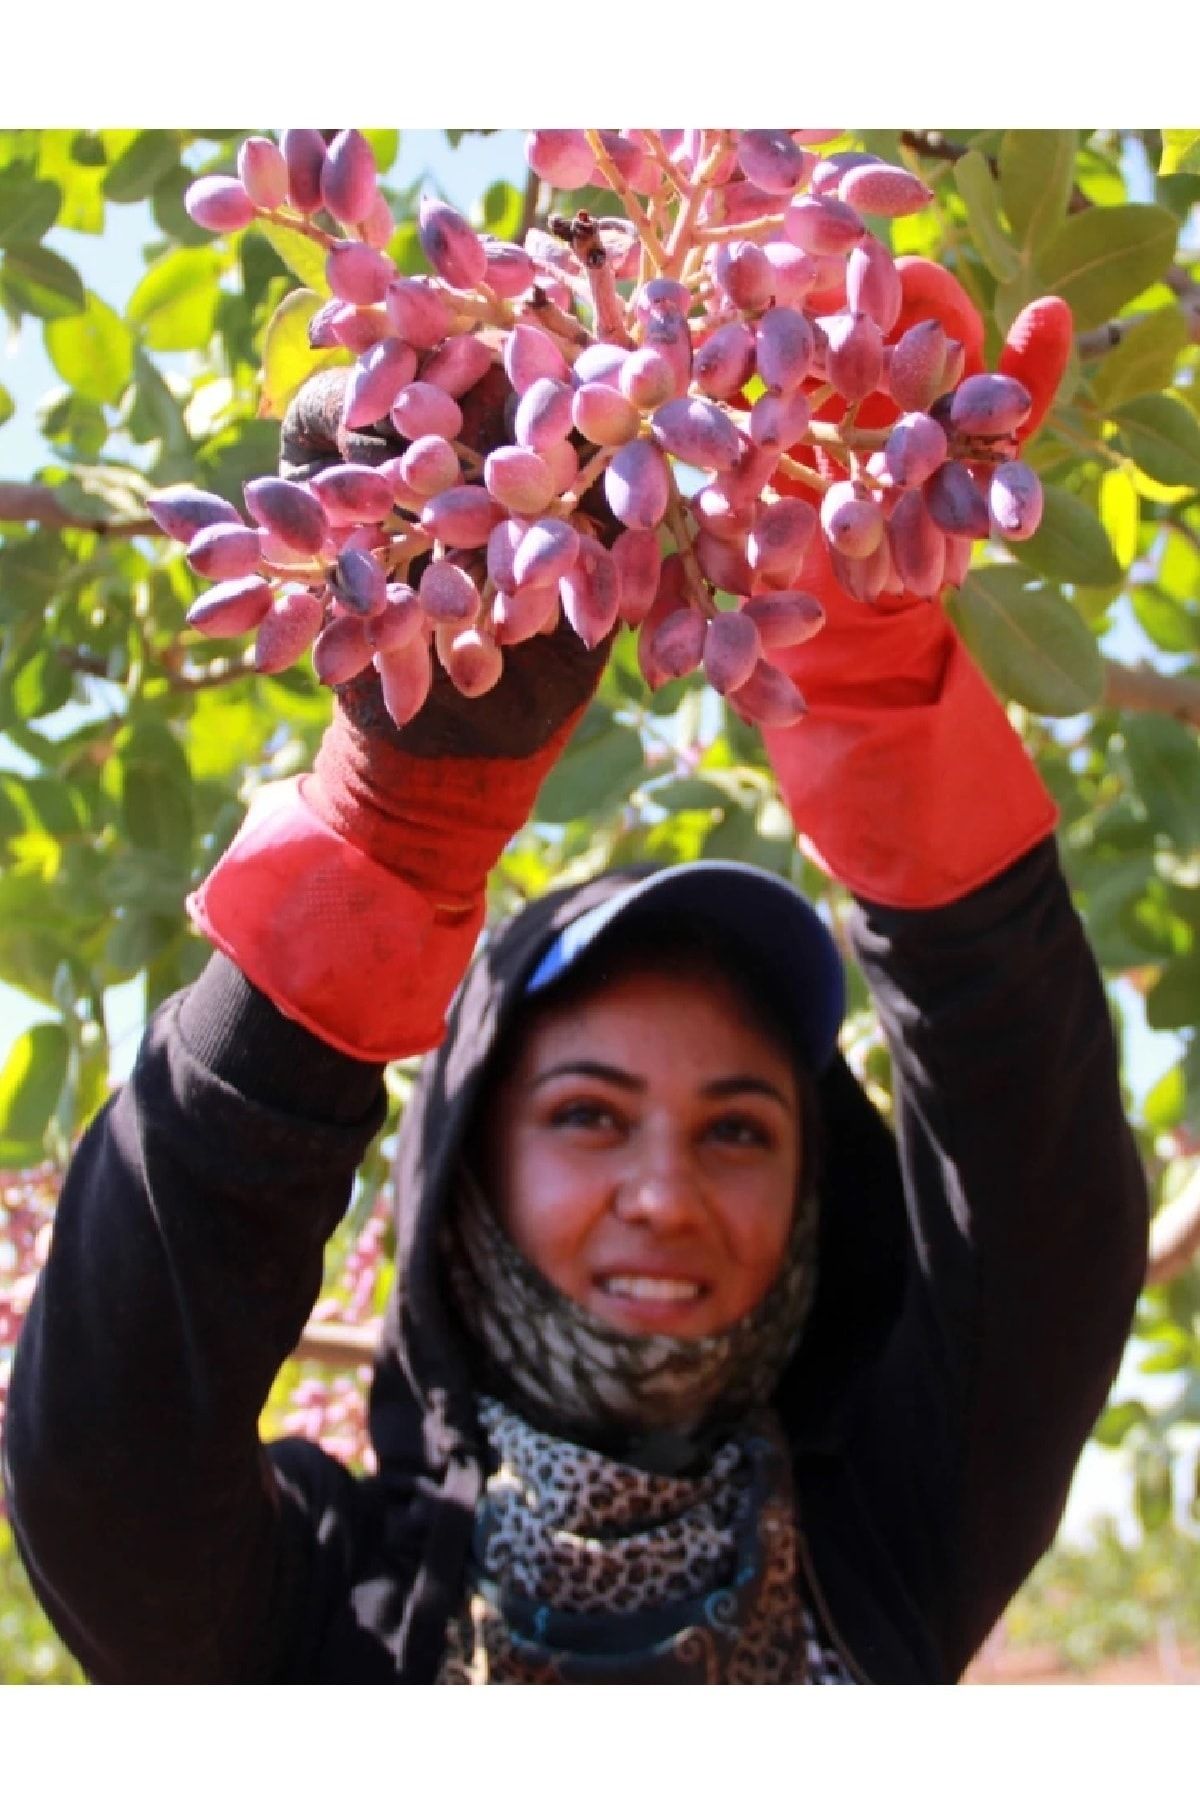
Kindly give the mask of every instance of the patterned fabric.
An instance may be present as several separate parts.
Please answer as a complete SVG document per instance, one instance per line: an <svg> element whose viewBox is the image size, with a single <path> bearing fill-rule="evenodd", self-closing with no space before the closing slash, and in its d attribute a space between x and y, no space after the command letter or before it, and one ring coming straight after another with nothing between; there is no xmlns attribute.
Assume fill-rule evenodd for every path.
<svg viewBox="0 0 1200 1800"><path fill-rule="evenodd" d="M814 1194L802 1193L781 1274L756 1309L725 1332L687 1341L663 1334L631 1335L597 1318L556 1289L522 1255L501 1228L477 1182L464 1167L443 1246L444 1264L459 1322L474 1347L478 1384L500 1394L534 1423L634 1462L658 1468L680 1468L700 1460L717 1440L767 1401L795 1348L812 1301L816 1271L817 1204Z"/></svg>
<svg viewBox="0 0 1200 1800"><path fill-rule="evenodd" d="M654 1474L539 1430L499 1401L485 1397L479 1413L497 1462L478 1512L467 1601L451 1624L439 1682L459 1685L589 1683L848 1684L851 1680L835 1650L821 1641L800 1596L797 1530L786 1448L771 1413L755 1414L698 1475Z"/></svg>

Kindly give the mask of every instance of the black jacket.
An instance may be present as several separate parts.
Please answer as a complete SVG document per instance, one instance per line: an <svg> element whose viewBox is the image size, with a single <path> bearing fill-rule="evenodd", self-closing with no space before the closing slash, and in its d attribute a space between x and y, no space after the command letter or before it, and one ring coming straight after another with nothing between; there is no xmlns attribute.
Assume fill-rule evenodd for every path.
<svg viewBox="0 0 1200 1800"><path fill-rule="evenodd" d="M51 1254L16 1354L3 1452L16 1538L48 1615L93 1678L104 1681L430 1682L438 1670L446 1618L457 1605L483 1458L462 1347L443 1302L436 1257L437 1225L485 1064L551 932L631 877L629 870L534 903L478 955L406 1114L399 1153L399 1268L370 1406L379 1475L358 1480L309 1443L259 1444L256 1419L319 1291L323 1246L345 1209L355 1168L383 1118L381 1071L337 1054L279 1015L222 956L154 1018L132 1079L87 1132L64 1187ZM1117 1369L1144 1270L1147 1201L1139 1161L1122 1113L1110 1019L1097 973L1048 841L975 894L925 912L860 906L851 933L895 1056L899 1148L840 1060L821 1083L827 1142L817 1303L776 1398L794 1456L803 1552L819 1607L858 1674L874 1682L953 1682L1054 1534L1076 1461Z"/></svg>

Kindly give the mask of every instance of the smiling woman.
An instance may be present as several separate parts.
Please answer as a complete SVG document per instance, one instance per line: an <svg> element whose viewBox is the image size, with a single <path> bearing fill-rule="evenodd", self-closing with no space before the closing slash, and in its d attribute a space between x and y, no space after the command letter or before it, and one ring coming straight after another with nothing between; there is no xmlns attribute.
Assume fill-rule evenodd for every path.
<svg viewBox="0 0 1200 1800"><path fill-rule="evenodd" d="M616 967L591 968L591 984L565 996L552 989L536 1015L521 1025L511 1061L486 1110L485 1183L512 1240L557 1289L621 1330L697 1337L727 1329L756 1306L780 1271L798 1200L801 1159L800 1077L794 1054L762 1031L746 988L701 951L686 953L686 923L677 928L684 943L622 947Z"/></svg>
<svg viewBox="0 0 1200 1800"><path fill-rule="evenodd" d="M612 637L589 646L564 622L513 647L493 688L468 702L439 665L421 713L397 728L373 664L343 683L311 774L259 790L243 828L188 904L215 952L200 977L155 1015L131 1078L82 1139L60 1199L51 1251L15 1357L4 1449L14 1531L42 1604L94 1680L329 1683L946 1682L955 1681L1054 1532L1076 1460L1115 1373L1144 1269L1146 1190L1121 1105L1108 1006L1051 842L1055 808L941 609L910 593L885 609L848 598L819 546L802 574L828 615L819 637L775 654L802 674L811 712L802 727L762 733L781 794L807 844L859 897L847 929L894 1057L896 1139L837 1051L846 988L838 951L816 912L781 878L727 862L615 867L579 885L548 889L482 939L488 877L596 692ZM373 1471L361 1479L310 1442L260 1443L261 1409L319 1294L323 1254L384 1111L383 1065L427 1051L398 1132L396 1270L370 1400ZM340 401L326 382L305 421L306 480L337 465ZM500 384L485 376L461 399L472 452L504 439Z"/></svg>

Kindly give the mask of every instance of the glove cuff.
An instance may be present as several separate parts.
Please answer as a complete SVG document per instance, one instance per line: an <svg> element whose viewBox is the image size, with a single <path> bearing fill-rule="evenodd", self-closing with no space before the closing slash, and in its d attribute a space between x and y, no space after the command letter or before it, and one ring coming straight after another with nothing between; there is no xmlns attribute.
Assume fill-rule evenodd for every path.
<svg viewBox="0 0 1200 1800"><path fill-rule="evenodd" d="M999 704L958 640L949 632L939 683L924 703L893 707L863 704L855 697L823 701L817 689L809 690L810 713L797 727L762 731L767 751L807 853L828 873L865 900L907 908L930 908L962 898L1018 859L1054 829L1058 811Z"/></svg>
<svg viewBox="0 0 1200 1800"><path fill-rule="evenodd" d="M430 896L341 836L310 804L300 778L261 789L233 843L186 905L194 923L284 1015L342 1053L376 1064L415 1055L438 1045L444 1034L445 1014L484 921L482 880L471 902L446 911Z"/></svg>
<svg viewBox="0 0 1200 1800"><path fill-rule="evenodd" d="M535 753L518 759L452 756L418 757L376 735L359 732L340 710L324 735L312 775L304 780L304 799L335 834L360 850L369 861L409 882L436 906L450 912L473 909L502 850L529 817L539 788L580 717L581 708L564 721Z"/></svg>

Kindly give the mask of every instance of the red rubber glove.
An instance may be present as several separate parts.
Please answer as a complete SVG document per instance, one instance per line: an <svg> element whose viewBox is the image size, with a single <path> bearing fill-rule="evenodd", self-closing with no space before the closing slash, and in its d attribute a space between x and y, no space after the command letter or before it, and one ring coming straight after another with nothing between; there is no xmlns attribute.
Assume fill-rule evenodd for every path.
<svg viewBox="0 0 1200 1800"><path fill-rule="evenodd" d="M373 668L339 689L334 718L323 739L312 775L263 789L231 847L188 904L194 922L282 1012L334 1047L363 1060L382 1062L421 1053L442 1040L445 1012L483 925L487 874L532 809L537 792L594 692L607 658L609 641L590 652L564 622L555 633L506 650L503 677L482 699L464 700L438 666L430 698L413 722L398 731L386 711ZM339 449L357 461L393 456L399 446L379 433L340 433L340 387L320 376L294 402L283 431L285 473L306 478L337 459ZM483 448L505 441L497 407L503 385L487 378L464 400L464 439Z"/></svg>
<svg viewBox="0 0 1200 1800"><path fill-rule="evenodd" d="M805 693L810 715L793 729L764 729L763 738L781 790L807 851L820 866L864 899L915 909L954 901L1002 870L1053 830L1058 812L996 698L971 660L939 605L908 594L864 605L849 597L834 579L822 539L817 539L798 584L826 607L826 625L809 643L769 654ZM1070 313L1063 302L1051 298L1026 309L1012 327L1000 367L1027 386L1035 403L1024 436L1039 424L1061 379L1070 345ZM897 332L932 316L976 353L983 331L965 293L950 273L920 259L899 259L905 298ZM781 478L780 491L806 492Z"/></svg>

